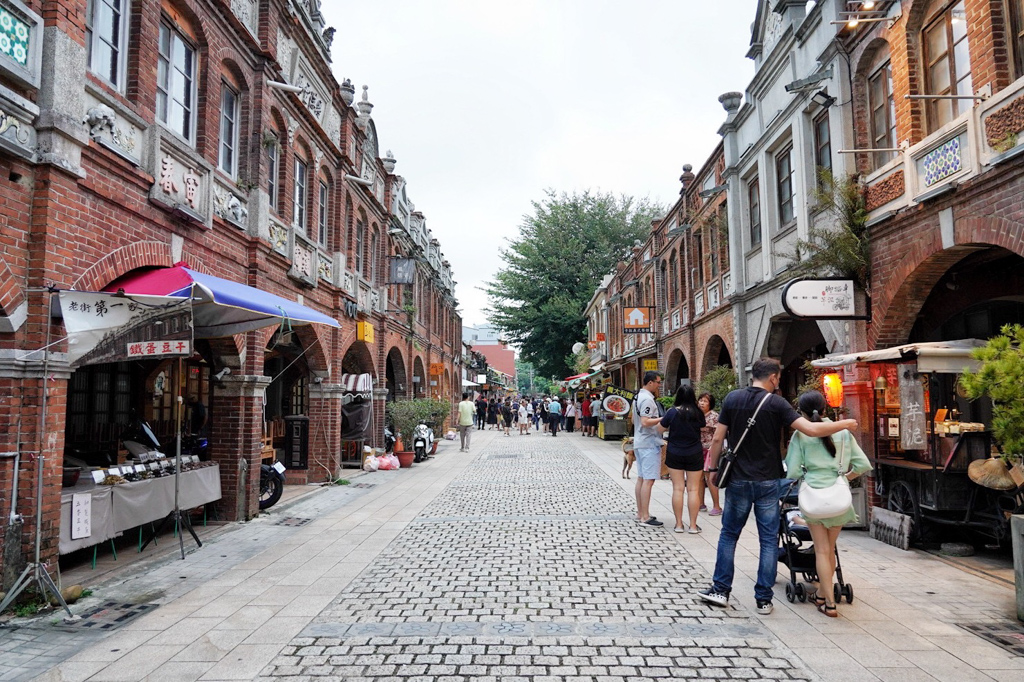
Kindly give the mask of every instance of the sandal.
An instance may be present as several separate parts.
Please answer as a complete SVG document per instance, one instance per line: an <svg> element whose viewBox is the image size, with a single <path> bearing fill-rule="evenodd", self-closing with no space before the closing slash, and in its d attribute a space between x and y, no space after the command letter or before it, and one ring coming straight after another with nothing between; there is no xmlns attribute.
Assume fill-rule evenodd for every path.
<svg viewBox="0 0 1024 682"><path fill-rule="evenodd" d="M820 609L820 607L827 605L825 598L816 594L814 594L809 596L810 601L817 607Z"/></svg>
<svg viewBox="0 0 1024 682"><path fill-rule="evenodd" d="M837 618L838 614L837 609L835 605L829 605L826 603L817 606L818 611L829 617L833 618Z"/></svg>

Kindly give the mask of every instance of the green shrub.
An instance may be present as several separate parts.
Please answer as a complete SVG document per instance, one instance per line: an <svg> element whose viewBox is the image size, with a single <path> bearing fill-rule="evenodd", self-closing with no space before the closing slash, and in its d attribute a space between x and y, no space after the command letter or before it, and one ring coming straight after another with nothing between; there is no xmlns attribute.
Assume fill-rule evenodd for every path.
<svg viewBox="0 0 1024 682"><path fill-rule="evenodd" d="M720 365L707 372L697 384L695 390L698 397L705 392L711 394L715 400L715 410L720 409L725 397L730 391L735 390L738 386L737 374L733 368L724 365Z"/></svg>

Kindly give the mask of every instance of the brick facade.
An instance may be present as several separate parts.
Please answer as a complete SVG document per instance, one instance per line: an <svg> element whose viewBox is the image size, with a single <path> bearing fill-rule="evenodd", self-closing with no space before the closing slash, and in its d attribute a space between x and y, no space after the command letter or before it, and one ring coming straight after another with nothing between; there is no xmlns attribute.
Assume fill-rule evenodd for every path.
<svg viewBox="0 0 1024 682"><path fill-rule="evenodd" d="M47 421L40 426L42 353L48 333L57 341L65 334L59 319L49 319L47 288L97 290L132 270L184 262L194 269L298 301L342 321L342 328L297 327L297 369L304 381L310 429L308 470L288 473L289 483L322 480L340 469L342 373L370 372L376 384L372 444L380 445L385 397L412 397L411 370L414 362L443 364L435 394L449 399L461 389L461 328L450 265L406 195L405 179L394 173L395 160L380 151L367 93L335 80L329 60L331 38L314 3L298 12L292 2L233 3L226 0L151 0L129 3L116 84L88 64L88 0L35 1L21 14L42 56L29 55L27 73L0 58L0 109L9 122L0 135L0 396L0 451L22 450L18 509L26 518L21 533L23 553L28 554L34 529L35 451L45 455L42 556L48 562L56 557L70 370L59 342L47 361ZM267 329L210 341L201 372L228 366L232 372L210 390L211 457L221 464L223 497L216 510L220 519L245 520L257 513L266 356L276 330ZM158 121L158 70L160 25L168 26L195 55L194 96L189 102L195 127L180 134ZM221 160L222 98L229 87L238 99L232 163ZM416 284L388 285L390 256L416 258ZM7 505L13 471L10 459L0 460L0 498ZM297 160L305 164L307 175L302 211L295 207ZM356 340L356 321L371 323L376 331L373 343ZM402 376L403 390L386 384L389 373ZM7 551L2 564L14 567L22 558ZM407 293L416 309L400 311ZM0 521L0 537L9 531L6 515ZM269 82L285 83L296 92L270 86Z"/></svg>

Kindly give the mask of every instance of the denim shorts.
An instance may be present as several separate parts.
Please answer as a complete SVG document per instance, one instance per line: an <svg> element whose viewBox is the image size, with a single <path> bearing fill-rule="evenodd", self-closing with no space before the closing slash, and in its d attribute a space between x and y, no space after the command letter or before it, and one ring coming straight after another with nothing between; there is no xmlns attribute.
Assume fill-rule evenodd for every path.
<svg viewBox="0 0 1024 682"><path fill-rule="evenodd" d="M653 448L636 448L634 452L636 459L638 478L649 480L656 480L660 478L661 470L661 447Z"/></svg>

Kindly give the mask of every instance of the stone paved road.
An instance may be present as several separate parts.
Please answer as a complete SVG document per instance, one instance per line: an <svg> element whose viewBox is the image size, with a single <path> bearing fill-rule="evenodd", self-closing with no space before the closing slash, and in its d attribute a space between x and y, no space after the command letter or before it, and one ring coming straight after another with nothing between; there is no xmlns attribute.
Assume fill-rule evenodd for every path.
<svg viewBox="0 0 1024 682"><path fill-rule="evenodd" d="M705 606L691 595L708 582L706 572L673 541L669 530L641 527L632 520L633 498L575 448L572 439L529 438L494 439L459 479L448 485L397 538L262 671L262 680L300 677L375 680L620 680L660 677L712 679L812 679L816 678L749 612Z"/></svg>

